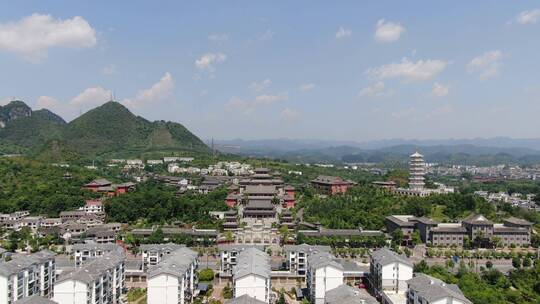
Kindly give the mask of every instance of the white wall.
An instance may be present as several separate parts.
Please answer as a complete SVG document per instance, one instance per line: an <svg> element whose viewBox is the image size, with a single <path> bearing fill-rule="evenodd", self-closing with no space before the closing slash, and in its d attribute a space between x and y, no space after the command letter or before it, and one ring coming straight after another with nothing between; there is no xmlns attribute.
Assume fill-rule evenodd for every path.
<svg viewBox="0 0 540 304"><path fill-rule="evenodd" d="M87 304L87 285L82 282L72 280L68 280L55 284L54 289L54 295L53 300L59 304Z"/></svg>
<svg viewBox="0 0 540 304"><path fill-rule="evenodd" d="M147 304L176 304L180 303L183 304L183 300L179 302L179 296L183 298L183 289L180 296L179 293L179 278L177 277L165 274L163 274L150 278L147 283L148 290L147 293Z"/></svg>
<svg viewBox="0 0 540 304"><path fill-rule="evenodd" d="M259 300L268 303L268 295L270 287L266 285L269 280L267 280L261 276L255 275L248 275L236 280L234 284L235 290L235 297L239 297L245 294L251 297Z"/></svg>
<svg viewBox="0 0 540 304"><path fill-rule="evenodd" d="M314 278L315 284L315 303L324 303L326 292L339 286L343 284L343 271L331 266L327 266L316 269Z"/></svg>
<svg viewBox="0 0 540 304"><path fill-rule="evenodd" d="M7 304L8 298L7 299L8 291L7 287L8 285L8 278L3 276L0 276L0 304Z"/></svg>

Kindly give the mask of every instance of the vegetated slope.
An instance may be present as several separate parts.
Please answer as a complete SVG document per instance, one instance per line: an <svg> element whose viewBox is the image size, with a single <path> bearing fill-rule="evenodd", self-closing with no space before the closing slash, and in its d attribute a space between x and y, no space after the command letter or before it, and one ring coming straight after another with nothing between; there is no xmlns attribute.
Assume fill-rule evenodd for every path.
<svg viewBox="0 0 540 304"><path fill-rule="evenodd" d="M62 118L46 109L35 111L22 102L17 101L0 108L0 152L7 153L14 153L27 152L42 159L67 160L83 156L89 157L102 156L136 156L143 152L154 151L168 151L181 150L201 152L209 152L208 148L200 139L179 123L159 121L151 122L130 112L126 107L116 102L107 102L101 106L87 112L69 123L65 122Z"/></svg>

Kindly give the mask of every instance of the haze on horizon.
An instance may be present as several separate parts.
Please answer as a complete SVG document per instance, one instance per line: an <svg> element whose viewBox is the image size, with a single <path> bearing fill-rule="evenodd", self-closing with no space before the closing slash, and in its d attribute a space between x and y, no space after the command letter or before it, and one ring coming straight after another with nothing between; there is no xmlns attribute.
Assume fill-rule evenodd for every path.
<svg viewBox="0 0 540 304"><path fill-rule="evenodd" d="M196 1L163 1L158 4L145 1L34 1L2 2L0 11L0 104L5 104L14 97L24 101L34 108L48 108L69 121L80 114L109 100L112 95L135 113L151 120L170 120L182 123L200 137L225 139L304 138L361 141L392 138L428 139L494 137L538 138L540 102L540 4L535 1L432 2L428 1L398 2L382 1L372 2L344 1L331 5L326 1Z"/></svg>

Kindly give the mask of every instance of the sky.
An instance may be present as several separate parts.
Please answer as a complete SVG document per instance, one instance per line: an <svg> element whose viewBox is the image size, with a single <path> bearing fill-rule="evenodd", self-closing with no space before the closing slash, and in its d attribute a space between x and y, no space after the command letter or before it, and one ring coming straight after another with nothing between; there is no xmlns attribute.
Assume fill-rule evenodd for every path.
<svg viewBox="0 0 540 304"><path fill-rule="evenodd" d="M21 0L0 2L0 105L14 98L23 100L35 109L46 108L69 120L113 98L138 115L150 120L168 120L180 122L202 138L231 139L298 138L366 141L393 138L436 139L508 136L521 138L538 137L540 105L540 1L528 1L191 1L29 1Z"/></svg>

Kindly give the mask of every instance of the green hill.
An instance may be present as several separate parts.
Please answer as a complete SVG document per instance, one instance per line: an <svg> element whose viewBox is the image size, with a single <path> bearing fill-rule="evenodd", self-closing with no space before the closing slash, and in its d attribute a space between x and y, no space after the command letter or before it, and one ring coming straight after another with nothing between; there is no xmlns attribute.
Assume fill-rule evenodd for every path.
<svg viewBox="0 0 540 304"><path fill-rule="evenodd" d="M116 156L120 157L137 156L144 152L179 151L209 152L208 147L197 137L179 123L159 121L151 122L130 112L127 108L119 103L110 101L84 114L68 123L55 114L47 110L32 111L28 106L21 102L13 102L6 106L0 108L0 121L3 125L0 129L0 152L9 153L27 152L43 159L70 159L80 156L94 157L98 156L109 157Z"/></svg>

